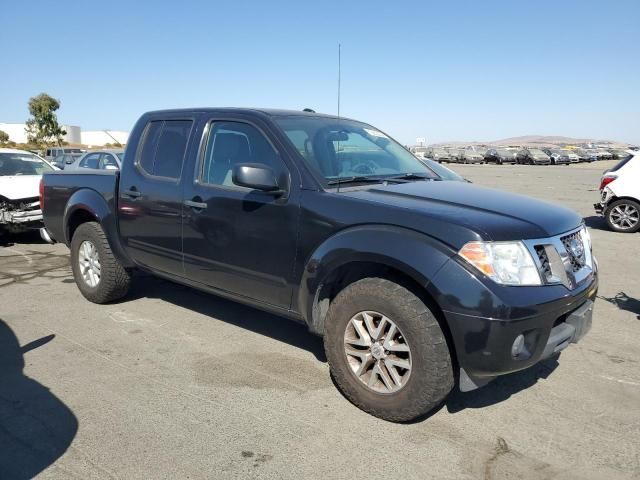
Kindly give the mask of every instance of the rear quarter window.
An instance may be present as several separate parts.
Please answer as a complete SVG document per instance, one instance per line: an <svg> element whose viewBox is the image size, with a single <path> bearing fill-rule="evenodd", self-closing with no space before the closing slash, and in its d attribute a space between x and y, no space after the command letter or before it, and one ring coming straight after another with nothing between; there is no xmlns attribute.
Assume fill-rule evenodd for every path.
<svg viewBox="0 0 640 480"><path fill-rule="evenodd" d="M617 171L625 165L633 158L636 158L632 155L628 155L628 156L619 161L613 168L609 170L609 172L613 172Z"/></svg>

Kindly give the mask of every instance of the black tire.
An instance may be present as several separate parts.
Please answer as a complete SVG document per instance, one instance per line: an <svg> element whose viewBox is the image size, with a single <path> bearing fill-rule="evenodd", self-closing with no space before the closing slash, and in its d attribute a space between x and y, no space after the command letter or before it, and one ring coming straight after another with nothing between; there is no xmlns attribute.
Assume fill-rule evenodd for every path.
<svg viewBox="0 0 640 480"><path fill-rule="evenodd" d="M74 233L71 244L71 266L76 284L84 297L93 303L102 304L117 300L125 296L129 289L131 281L131 275L120 263L113 254L107 239L100 225L95 222L87 222L79 226ZM96 286L90 286L84 279L80 271L79 258L79 251L81 244L86 241L92 242L98 252L101 271L100 278Z"/></svg>
<svg viewBox="0 0 640 480"><path fill-rule="evenodd" d="M627 228L622 228L614 223L611 216L615 208L618 207L630 206L630 207L634 208L636 213L640 213L640 203L630 199L621 199L613 202L608 205L604 213L605 219L610 229L616 232L625 233L634 233L640 230L640 221L637 221L634 226Z"/></svg>
<svg viewBox="0 0 640 480"><path fill-rule="evenodd" d="M454 384L454 376L451 358L445 337L436 318L423 301L403 286L383 278L365 278L347 286L335 298L330 305L325 324L324 346L331 372L336 384L346 397L357 407L379 418L395 422L410 421L422 416L435 408L447 397ZM395 322L411 350L411 372L406 384L400 390L390 393L379 393L369 388L358 378L349 365L344 348L344 338L346 326L357 313L369 310L379 312Z"/></svg>

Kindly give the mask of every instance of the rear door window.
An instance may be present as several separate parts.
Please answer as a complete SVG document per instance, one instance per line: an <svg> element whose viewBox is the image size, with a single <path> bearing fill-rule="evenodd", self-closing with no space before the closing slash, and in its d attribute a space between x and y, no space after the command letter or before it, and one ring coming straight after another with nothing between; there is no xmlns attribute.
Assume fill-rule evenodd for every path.
<svg viewBox="0 0 640 480"><path fill-rule="evenodd" d="M166 121L152 121L147 125L137 164L147 175L177 180L180 176L190 133L193 124L193 120L168 120Z"/></svg>

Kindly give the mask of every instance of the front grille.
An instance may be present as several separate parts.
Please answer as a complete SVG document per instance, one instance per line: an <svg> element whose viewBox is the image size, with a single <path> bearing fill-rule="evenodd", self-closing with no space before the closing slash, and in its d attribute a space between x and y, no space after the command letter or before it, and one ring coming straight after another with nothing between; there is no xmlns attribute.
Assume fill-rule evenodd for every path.
<svg viewBox="0 0 640 480"><path fill-rule="evenodd" d="M17 200L6 200L4 201L0 200L0 208L7 211L27 211L32 210L39 209L39 197L34 197L30 198L26 198Z"/></svg>
<svg viewBox="0 0 640 480"><path fill-rule="evenodd" d="M551 281L553 275L548 256L544 246L542 245L536 245L535 248L536 253L540 262L541 267L541 271L546 281Z"/></svg>
<svg viewBox="0 0 640 480"><path fill-rule="evenodd" d="M524 242L533 257L543 282L547 284L562 284L571 290L575 288L591 276L594 271L594 262L590 246L586 236L585 227L583 226L578 229L564 235L538 239L526 240Z"/></svg>
<svg viewBox="0 0 640 480"><path fill-rule="evenodd" d="M574 273L578 271L585 266L586 261L585 248L580 232L575 232L571 234L560 238L568 254L572 269Z"/></svg>

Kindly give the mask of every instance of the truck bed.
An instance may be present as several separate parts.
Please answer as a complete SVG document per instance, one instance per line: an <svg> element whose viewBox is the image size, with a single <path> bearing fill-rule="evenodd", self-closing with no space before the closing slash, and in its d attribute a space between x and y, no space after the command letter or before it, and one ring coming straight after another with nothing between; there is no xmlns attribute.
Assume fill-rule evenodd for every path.
<svg viewBox="0 0 640 480"><path fill-rule="evenodd" d="M44 194L44 207L43 212L45 226L52 238L60 242L69 244L64 227L66 216L72 213L65 211L71 197L92 196L98 195L102 197L111 212L117 212L117 195L120 171L79 171L69 172L59 171L43 174Z"/></svg>

